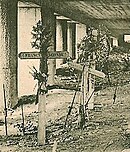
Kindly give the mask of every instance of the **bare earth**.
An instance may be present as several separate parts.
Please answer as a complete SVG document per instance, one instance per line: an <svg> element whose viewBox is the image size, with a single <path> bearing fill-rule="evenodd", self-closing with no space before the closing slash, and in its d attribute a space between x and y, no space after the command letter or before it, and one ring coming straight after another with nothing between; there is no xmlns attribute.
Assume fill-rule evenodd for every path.
<svg viewBox="0 0 130 152"><path fill-rule="evenodd" d="M129 132L130 128L130 84L123 86L119 87L117 93L117 98L115 104L113 104L113 100L114 88L108 88L95 93L95 102L98 106L93 110L89 110L89 121L86 121L85 125L84 130L81 130L77 122L78 118L77 110L79 105L78 100L78 94L70 116L67 123L67 127L65 129L64 127L66 116L74 94L74 91L62 90L57 89L49 92L47 96L47 105L46 109L47 121L47 143L44 147L37 144L37 137L35 132L29 135L22 135L17 126L17 124L22 124L21 113L21 107L17 108L14 112L8 112L8 137L5 136L5 130L3 122L4 121L4 117L1 113L0 118L0 151L3 152L52 152L53 144L56 139L57 143L57 152L121 152L125 149L128 149L130 146L130 136ZM31 125L37 127L38 119L38 105L33 104L24 105L25 126ZM130 150L126 151L130 152Z"/></svg>

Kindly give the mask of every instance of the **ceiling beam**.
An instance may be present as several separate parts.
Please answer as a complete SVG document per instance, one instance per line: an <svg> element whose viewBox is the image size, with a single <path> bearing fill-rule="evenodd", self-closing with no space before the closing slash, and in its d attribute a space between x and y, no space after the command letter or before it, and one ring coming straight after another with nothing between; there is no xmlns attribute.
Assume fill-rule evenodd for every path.
<svg viewBox="0 0 130 152"><path fill-rule="evenodd" d="M41 6L41 0L19 0L17 1L24 2L30 2L38 5ZM14 0L12 0L12 1L13 1Z"/></svg>
<svg viewBox="0 0 130 152"><path fill-rule="evenodd" d="M110 5L115 4L130 4L130 1L128 0L50 0L51 2L55 1L56 2L78 2L82 1L90 3L94 4L92 3L97 4L104 4L102 3L107 4L112 4Z"/></svg>
<svg viewBox="0 0 130 152"><path fill-rule="evenodd" d="M70 3L64 3L67 1L80 1L78 0L20 0L23 1L30 2L30 1L35 3L36 4L41 5L41 2L47 7L51 8L54 12L71 19L82 23L88 25L97 26L97 23L101 24L104 23L110 23L109 26L111 25L111 26L115 24L117 25L118 24L119 26L119 23L122 24L126 23L125 24L129 25L130 19L130 18L122 19L117 18L115 17L112 19L98 19L94 17L92 18L89 17L87 13L81 10L77 9L70 5L68 4ZM87 1L95 2L99 1L101 2L105 0L84 0L82 1L86 1L89 2ZM128 2L128 0L119 0L122 2ZM118 0L106 0L109 1L115 2ZM118 26L117 27L118 29Z"/></svg>
<svg viewBox="0 0 130 152"><path fill-rule="evenodd" d="M69 5L71 4L68 2L80 1L78 0L19 0L25 2L30 2L34 3L38 5L43 5L50 8L54 12L71 19L72 20L77 21L84 24L88 26L92 26L96 28L98 28L100 23L106 26L111 32L113 34L116 36L118 36L123 33L129 32L130 26L130 18L122 19L117 19L114 15L114 18L112 19L97 19L93 17L94 18L90 18L88 14L85 11L81 10L77 7L73 7L73 5ZM105 5L106 4L111 3L111 5L116 4L124 4L128 3L130 4L129 0L82 0L84 1L95 5L98 3Z"/></svg>

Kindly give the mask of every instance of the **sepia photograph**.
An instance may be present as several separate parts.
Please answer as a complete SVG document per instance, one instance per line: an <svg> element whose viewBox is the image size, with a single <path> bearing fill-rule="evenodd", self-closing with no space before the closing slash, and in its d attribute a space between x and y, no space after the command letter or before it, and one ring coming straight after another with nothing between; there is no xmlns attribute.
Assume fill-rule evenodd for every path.
<svg viewBox="0 0 130 152"><path fill-rule="evenodd" d="M0 0L0 152L130 152L130 0Z"/></svg>

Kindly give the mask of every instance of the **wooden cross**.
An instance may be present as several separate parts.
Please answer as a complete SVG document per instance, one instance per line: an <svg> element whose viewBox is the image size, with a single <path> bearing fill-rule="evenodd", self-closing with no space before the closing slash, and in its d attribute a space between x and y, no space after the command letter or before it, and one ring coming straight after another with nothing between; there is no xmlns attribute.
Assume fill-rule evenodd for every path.
<svg viewBox="0 0 130 152"><path fill-rule="evenodd" d="M94 87L92 85L92 76L96 76L98 77L105 78L105 74L103 72L96 70L92 68L89 68L89 63L86 63L83 65L71 62L68 63L70 67L75 69L81 72L83 72L82 75L81 86L80 99L79 97L80 102L79 113L79 118L78 123L79 123L81 128L83 128L85 122L85 118L82 117L85 117L85 113L87 114L87 118L89 121L88 110L86 112L86 107L87 105L88 109L93 109L94 104L93 102L94 98L93 94L94 96ZM80 114L81 110L83 110L82 113L81 112ZM82 105L82 109L80 109L81 107ZM82 116L80 115L83 114Z"/></svg>
<svg viewBox="0 0 130 152"><path fill-rule="evenodd" d="M84 96L83 94L84 98L84 101L88 98L90 97L86 96L86 94L91 95L91 93L87 91L88 86L89 86L88 82L88 78L89 80L90 82L92 78L92 75L102 78L105 78L105 74L103 72L90 68L88 68L88 64L87 66L86 64L84 69L82 81L84 81L83 88ZM83 68L83 65L71 62L68 63L70 67L75 69L81 72ZM91 74L90 80L88 77L89 74Z"/></svg>
<svg viewBox="0 0 130 152"><path fill-rule="evenodd" d="M43 145L45 144L46 134L46 94L45 92L41 92L40 94L39 92L38 103L39 101L38 108L38 115L39 113L38 118L38 142L39 144L43 144ZM51 59L63 59L68 57L69 55L70 54L66 51L48 51L47 53L47 57L44 58ZM20 52L22 53L18 53L20 54L18 55L20 59L42 59L42 54L41 56L40 52ZM43 82L42 88L41 89L46 87L45 83Z"/></svg>

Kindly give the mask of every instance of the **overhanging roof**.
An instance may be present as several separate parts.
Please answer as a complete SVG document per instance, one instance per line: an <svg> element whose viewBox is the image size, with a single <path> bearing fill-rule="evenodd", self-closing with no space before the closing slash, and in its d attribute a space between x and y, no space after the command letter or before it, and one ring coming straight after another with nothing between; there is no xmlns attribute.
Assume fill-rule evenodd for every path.
<svg viewBox="0 0 130 152"><path fill-rule="evenodd" d="M81 0L83 1L77 0L22 0L25 1L31 1L37 4L41 5L41 3L47 7L51 8L53 11L57 13L72 19L73 20L80 22L89 26L90 25L96 27L99 25L97 24L103 24L110 30L113 35L117 37L121 34L126 34L130 33L130 4L129 0Z"/></svg>

